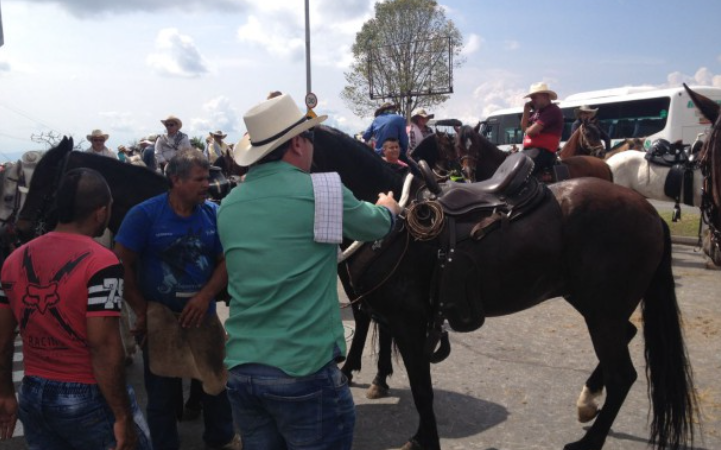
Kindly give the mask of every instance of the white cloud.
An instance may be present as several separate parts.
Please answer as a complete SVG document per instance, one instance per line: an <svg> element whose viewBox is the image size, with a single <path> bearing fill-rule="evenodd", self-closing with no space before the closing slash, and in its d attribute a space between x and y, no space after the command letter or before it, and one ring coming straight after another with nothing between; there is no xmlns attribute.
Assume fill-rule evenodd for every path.
<svg viewBox="0 0 721 450"><path fill-rule="evenodd" d="M167 28L159 31L155 44L156 51L147 56L146 63L152 68L154 72L162 76L193 78L201 76L209 71L207 63L195 45L193 39L186 35L182 35L176 28Z"/></svg>
<svg viewBox="0 0 721 450"><path fill-rule="evenodd" d="M478 51L483 45L485 41L482 37L476 34L472 33L468 36L467 41L464 46L461 52L462 55L467 56L472 54Z"/></svg>
<svg viewBox="0 0 721 450"><path fill-rule="evenodd" d="M248 17L247 23L239 28L237 34L238 38L242 43L254 45L263 49L272 56L294 60L302 59L305 47L304 34L294 33L288 29L287 23L279 21L261 21L258 17L253 15ZM295 31L300 31L297 27Z"/></svg>
<svg viewBox="0 0 721 450"><path fill-rule="evenodd" d="M684 83L693 85L721 87L721 75L715 75L706 67L700 67L694 75L688 75L678 71L673 72L668 75L666 83L658 87L680 87Z"/></svg>
<svg viewBox="0 0 721 450"><path fill-rule="evenodd" d="M52 4L57 5L65 9L73 15L82 18L93 18L103 14L108 15L115 13L154 12L165 10L177 10L192 11L197 10L240 11L245 8L247 1L226 0L111 0L17 0L32 4Z"/></svg>
<svg viewBox="0 0 721 450"><path fill-rule="evenodd" d="M198 135L205 136L210 132L217 130L221 130L225 133L230 133L240 131L243 127L237 110L233 107L230 99L224 96L219 96L206 102L202 107L202 117L192 118L187 132L192 136Z"/></svg>
<svg viewBox="0 0 721 450"><path fill-rule="evenodd" d="M100 112L99 115L106 120L103 121L109 124L109 131L115 131L123 133L134 131L137 127L137 124L134 119L133 113L109 111L111 112Z"/></svg>
<svg viewBox="0 0 721 450"><path fill-rule="evenodd" d="M0 61L0 72L5 72L5 71L9 72L11 70L11 66L9 62L5 61Z"/></svg>
<svg viewBox="0 0 721 450"><path fill-rule="evenodd" d="M495 80L482 83L473 90L473 97L476 104L480 106L477 117L484 118L488 116L495 111L506 108L518 106L522 106L524 101L523 97L526 93L526 89L518 86L514 81L507 81L502 78L498 78Z"/></svg>

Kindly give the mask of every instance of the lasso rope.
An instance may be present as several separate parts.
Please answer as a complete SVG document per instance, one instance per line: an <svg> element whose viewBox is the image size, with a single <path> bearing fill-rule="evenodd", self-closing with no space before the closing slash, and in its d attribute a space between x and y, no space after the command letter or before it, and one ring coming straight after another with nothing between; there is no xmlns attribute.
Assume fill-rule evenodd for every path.
<svg viewBox="0 0 721 450"><path fill-rule="evenodd" d="M426 201L428 202L414 203L408 209L406 220L409 232L416 240L425 241L433 239L439 235L443 228L444 222L444 214L442 206L437 201Z"/></svg>

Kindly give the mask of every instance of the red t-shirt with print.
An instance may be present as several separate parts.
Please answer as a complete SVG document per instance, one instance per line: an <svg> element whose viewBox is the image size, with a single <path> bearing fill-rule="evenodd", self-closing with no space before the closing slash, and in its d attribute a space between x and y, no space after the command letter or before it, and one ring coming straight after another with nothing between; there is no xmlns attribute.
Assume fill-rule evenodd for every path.
<svg viewBox="0 0 721 450"><path fill-rule="evenodd" d="M99 316L119 316L122 304L123 286L123 269L116 255L87 236L56 232L52 232L35 239L14 251L4 262L1 277L0 308L10 308L19 325L23 343L25 375L60 381L95 384L87 338L87 318Z"/></svg>

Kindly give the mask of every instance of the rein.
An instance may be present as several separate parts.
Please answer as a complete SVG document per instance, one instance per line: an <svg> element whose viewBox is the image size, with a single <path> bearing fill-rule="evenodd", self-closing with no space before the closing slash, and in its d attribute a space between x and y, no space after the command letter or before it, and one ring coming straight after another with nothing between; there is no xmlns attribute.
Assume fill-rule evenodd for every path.
<svg viewBox="0 0 721 450"><path fill-rule="evenodd" d="M605 145L602 143L594 144L590 144L587 137L586 138L585 132L580 132L580 143L581 147L587 149L589 155L597 157L605 150Z"/></svg>

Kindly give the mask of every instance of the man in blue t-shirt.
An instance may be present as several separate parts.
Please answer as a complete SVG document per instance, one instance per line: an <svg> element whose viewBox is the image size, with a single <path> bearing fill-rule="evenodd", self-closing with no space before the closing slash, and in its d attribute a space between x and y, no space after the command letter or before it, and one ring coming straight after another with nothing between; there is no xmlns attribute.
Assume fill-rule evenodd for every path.
<svg viewBox="0 0 721 450"><path fill-rule="evenodd" d="M402 116L396 113L397 106L389 103L385 103L375 111L375 118L372 123L362 136L365 142L372 143L374 149L377 154L382 156L383 150L383 144L387 139L392 138L397 139L401 147L400 159L407 162L406 155L409 141L406 126L406 119Z"/></svg>
<svg viewBox="0 0 721 450"><path fill-rule="evenodd" d="M215 314L215 296L227 285L227 275L223 253L217 232L216 219L217 206L206 200L209 186L209 163L202 153L195 149L181 151L171 159L166 169L171 186L168 192L152 198L133 207L125 217L116 238L115 251L123 263L125 271L125 290L126 300L137 314L136 333L143 337L147 329L146 315L149 301L164 305L177 315L180 326L186 328L206 326L206 316ZM143 347L145 369L145 384L148 397L147 415L154 449L179 449L176 419L178 392L182 392L182 379L159 376L150 371L148 345ZM235 448L228 445L235 441L230 406L226 392L215 395L202 394L201 401L204 413L205 428L204 439L211 448Z"/></svg>

